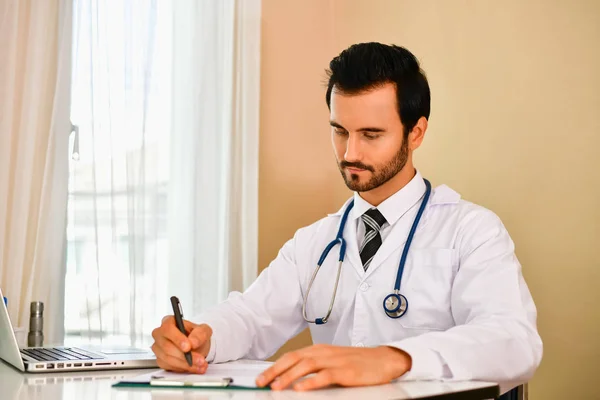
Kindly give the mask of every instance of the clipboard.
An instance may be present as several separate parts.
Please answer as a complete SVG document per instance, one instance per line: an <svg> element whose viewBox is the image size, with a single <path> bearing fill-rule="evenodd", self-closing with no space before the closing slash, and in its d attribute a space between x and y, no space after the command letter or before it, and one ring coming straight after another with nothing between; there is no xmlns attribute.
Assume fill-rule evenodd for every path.
<svg viewBox="0 0 600 400"><path fill-rule="evenodd" d="M159 387L190 387L213 388L225 388L230 386L234 382L233 378L227 377L220 378L214 377L199 377L194 380L165 378L161 376L154 376L150 381L150 386Z"/></svg>
<svg viewBox="0 0 600 400"><path fill-rule="evenodd" d="M175 373L162 370L156 370L143 374L123 379L111 386L118 388L128 387L143 388L163 388L216 389L239 390L270 390L270 386L257 388L255 381L257 375L264 370L270 363L238 363L234 362L217 365L211 365L209 371L203 375L182 373Z"/></svg>
<svg viewBox="0 0 600 400"><path fill-rule="evenodd" d="M172 389L176 388L185 389L214 389L237 390L260 391L266 391L271 390L269 386L265 387L236 386L233 378L205 378L205 379L192 381L186 380L160 379L153 379L148 382L137 382L121 381L112 385L112 387L119 388L155 388Z"/></svg>

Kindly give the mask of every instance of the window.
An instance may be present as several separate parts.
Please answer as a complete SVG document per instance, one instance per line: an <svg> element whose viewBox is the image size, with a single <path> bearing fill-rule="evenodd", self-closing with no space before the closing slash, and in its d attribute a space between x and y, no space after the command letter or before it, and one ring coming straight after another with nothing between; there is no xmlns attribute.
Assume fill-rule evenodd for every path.
<svg viewBox="0 0 600 400"><path fill-rule="evenodd" d="M69 342L115 341L119 343L140 345L149 341L149 334L157 322L156 296L167 297L163 283L168 261L167 214L171 117L171 37L170 2L125 0L118 2L75 0L73 6L73 47L71 121L79 130L79 160L70 160L69 200L68 207L65 330Z"/></svg>
<svg viewBox="0 0 600 400"><path fill-rule="evenodd" d="M72 141L73 151L79 150L79 160L70 160L65 326L68 343L109 341L133 346L151 344L150 333L170 310L169 297L175 293L181 300L188 318L226 298L230 290L242 290L254 280L257 271L258 109L259 99L260 1L73 0L73 47L71 121L77 128Z"/></svg>

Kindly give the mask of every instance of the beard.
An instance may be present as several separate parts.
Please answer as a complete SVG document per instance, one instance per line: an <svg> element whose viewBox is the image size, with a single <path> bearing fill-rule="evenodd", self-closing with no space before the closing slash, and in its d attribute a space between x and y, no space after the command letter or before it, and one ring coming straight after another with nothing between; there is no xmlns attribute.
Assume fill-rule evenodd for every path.
<svg viewBox="0 0 600 400"><path fill-rule="evenodd" d="M366 165L359 162L351 163L353 162L342 161L338 163L338 167L341 173L346 185L350 190L358 192L366 192L374 189L382 185L388 181L404 168L408 159L408 141L406 137L399 150L393 158L393 159L381 166L375 167ZM344 170L349 167L371 171L372 175L367 182L360 182L360 175L351 173L348 177Z"/></svg>

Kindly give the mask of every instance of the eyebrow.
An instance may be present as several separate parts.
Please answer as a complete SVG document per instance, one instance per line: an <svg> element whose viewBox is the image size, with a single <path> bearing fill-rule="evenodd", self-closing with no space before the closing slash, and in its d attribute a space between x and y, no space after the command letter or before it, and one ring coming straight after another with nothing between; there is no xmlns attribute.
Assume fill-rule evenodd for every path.
<svg viewBox="0 0 600 400"><path fill-rule="evenodd" d="M363 127L357 130L359 132L385 132L385 129L381 128L373 127ZM335 121L331 120L333 121L330 121L330 125L333 127L347 131L344 127Z"/></svg>

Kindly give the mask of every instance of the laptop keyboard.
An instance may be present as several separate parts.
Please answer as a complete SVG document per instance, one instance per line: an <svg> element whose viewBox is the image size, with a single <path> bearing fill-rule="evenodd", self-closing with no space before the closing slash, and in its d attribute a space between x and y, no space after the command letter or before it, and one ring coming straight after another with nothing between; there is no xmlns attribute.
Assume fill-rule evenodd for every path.
<svg viewBox="0 0 600 400"><path fill-rule="evenodd" d="M32 348L20 349L21 353L33 358L38 361L86 360L103 359L101 355L92 353L78 348L64 348Z"/></svg>

